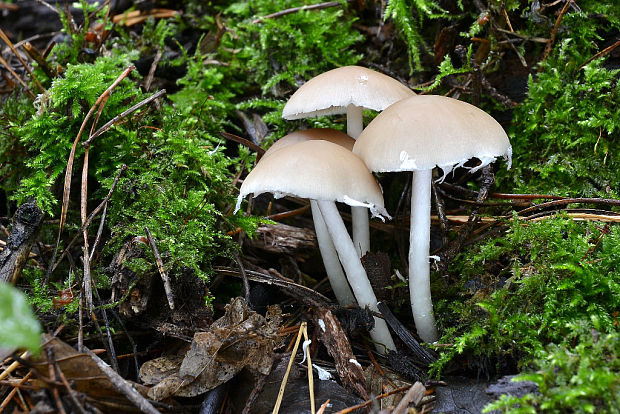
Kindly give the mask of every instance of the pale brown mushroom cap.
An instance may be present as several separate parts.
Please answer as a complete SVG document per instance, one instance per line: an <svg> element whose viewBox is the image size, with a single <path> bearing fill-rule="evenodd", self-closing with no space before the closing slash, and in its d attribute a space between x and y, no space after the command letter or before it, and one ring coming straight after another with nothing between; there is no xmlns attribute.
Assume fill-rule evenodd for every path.
<svg viewBox="0 0 620 414"><path fill-rule="evenodd" d="M268 192L279 198L288 195L317 200L337 201L352 205L363 205L371 209L372 214L389 217L385 209L381 188L362 160L346 149L336 144L321 140L311 140L282 148L258 163L245 179L240 189L238 204L247 195L252 193L256 196Z"/></svg>
<svg viewBox="0 0 620 414"><path fill-rule="evenodd" d="M348 135L340 131L329 128L314 128L310 129L296 131L285 136L274 142L262 156L261 161L275 152L283 148L299 143L311 140L325 140L341 146L351 151L352 151L355 140Z"/></svg>
<svg viewBox="0 0 620 414"><path fill-rule="evenodd" d="M355 143L353 153L363 159L370 170L381 172L431 169L437 166L443 169L444 175L473 158L478 158L481 162L477 169L492 162L499 156L506 158L510 169L512 149L506 133L496 120L484 111L468 103L451 98L433 95L418 95L400 101L389 107L376 117L364 130Z"/></svg>
<svg viewBox="0 0 620 414"><path fill-rule="evenodd" d="M282 118L290 120L320 116L346 113L346 109L350 104L368 109L379 111L402 99L416 94L411 90L393 78L373 70L358 66L345 66L325 72L311 79L299 88L291 97L283 109Z"/></svg>

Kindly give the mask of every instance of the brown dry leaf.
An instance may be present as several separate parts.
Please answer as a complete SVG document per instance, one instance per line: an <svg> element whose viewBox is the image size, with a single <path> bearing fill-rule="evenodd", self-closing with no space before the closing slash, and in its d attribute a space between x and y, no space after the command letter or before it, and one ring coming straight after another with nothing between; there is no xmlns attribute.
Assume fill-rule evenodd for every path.
<svg viewBox="0 0 620 414"><path fill-rule="evenodd" d="M137 412L136 408L123 394L119 392L109 378L104 374L91 357L84 353L77 352L74 348L61 340L45 334L43 338L46 349L50 348L59 367L76 392L85 394L88 402L104 412ZM45 352L41 352L38 356L32 357L30 363L37 371L38 375L47 378L48 372L48 363ZM138 392L144 395L146 391L145 387L132 383ZM39 385L46 387L46 383L41 381Z"/></svg>
<svg viewBox="0 0 620 414"><path fill-rule="evenodd" d="M187 397L195 396L210 390L232 378L243 368L266 375L270 372L273 361L273 349L280 345L281 340L277 333L281 320L281 312L278 306L269 307L266 318L249 309L243 298L235 298L226 308L225 315L213 323L208 332L196 332L190 348L177 370L170 367L175 363L167 356L145 363L140 372L140 379L151 382L155 378L161 378L160 374L167 372L174 372L161 380L149 392L149 397L160 400L173 395Z"/></svg>
<svg viewBox="0 0 620 414"><path fill-rule="evenodd" d="M140 373L140 380L146 385L154 385L159 383L173 374L177 373L180 366L183 360L183 355L171 355L167 356L164 356L148 361L141 366Z"/></svg>

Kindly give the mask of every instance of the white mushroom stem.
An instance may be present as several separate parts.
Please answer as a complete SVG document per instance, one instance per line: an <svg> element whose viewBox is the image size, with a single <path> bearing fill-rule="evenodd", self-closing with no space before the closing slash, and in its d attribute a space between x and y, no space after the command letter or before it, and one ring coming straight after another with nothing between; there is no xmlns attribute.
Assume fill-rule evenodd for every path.
<svg viewBox="0 0 620 414"><path fill-rule="evenodd" d="M368 306L372 311L379 312L377 306L377 300L362 264L351 239L341 218L334 202L319 200L318 205L348 279L350 285L354 293L358 303L362 307ZM387 326L386 322L382 319L375 317L375 326L370 332L372 339L376 342L383 345L389 350L395 350L395 345ZM383 353L386 349L382 346L376 346L378 352Z"/></svg>
<svg viewBox="0 0 620 414"><path fill-rule="evenodd" d="M335 248L316 201L310 200L312 215L319 248L327 275L334 293L339 304L343 306L353 305L357 303L344 273Z"/></svg>
<svg viewBox="0 0 620 414"><path fill-rule="evenodd" d="M426 342L432 343L438 339L438 335L433 312L430 287L430 267L429 263L430 237L430 215L432 170L413 170L411 201L410 240L409 257L409 286L412 310L414 320L418 335Z"/></svg>
<svg viewBox="0 0 620 414"><path fill-rule="evenodd" d="M369 226L368 209L364 207L351 206L352 216L352 233L353 241L359 257L363 257L370 249L370 241ZM363 130L363 107L350 104L347 108L347 134L356 140Z"/></svg>
<svg viewBox="0 0 620 414"><path fill-rule="evenodd" d="M363 257L370 249L369 219L368 214L368 210L366 207L356 206L351 206L352 220L352 236L355 248L359 258Z"/></svg>

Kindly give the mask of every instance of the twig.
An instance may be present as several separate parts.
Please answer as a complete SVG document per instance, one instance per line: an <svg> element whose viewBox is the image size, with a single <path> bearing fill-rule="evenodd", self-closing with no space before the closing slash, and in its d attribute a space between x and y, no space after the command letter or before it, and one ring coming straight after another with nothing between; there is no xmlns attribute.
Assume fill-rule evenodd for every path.
<svg viewBox="0 0 620 414"><path fill-rule="evenodd" d="M100 223L98 229L95 240L92 247L89 258L91 264L95 253L95 251L100 241L101 236L104 228L105 221L107 210L107 203L105 203L101 217Z"/></svg>
<svg viewBox="0 0 620 414"><path fill-rule="evenodd" d="M546 62L545 61L551 52L553 46L556 38L560 23L564 15L570 6L573 0L565 0L565 3L558 16L556 20L553 28L551 32L549 41L548 41L544 51L543 56L540 63ZM542 64L539 69L542 70Z"/></svg>
<svg viewBox="0 0 620 414"><path fill-rule="evenodd" d="M422 399L426 394L426 389L421 382L416 382L408 391L396 407L392 412L392 414L402 414L406 413L409 405L412 404L414 407L418 405Z"/></svg>
<svg viewBox="0 0 620 414"><path fill-rule="evenodd" d="M13 388L2 402L0 405L0 413L2 413L6 407L13 398L22 385L31 377L33 371L29 371L19 382L18 384L14 385L13 384Z"/></svg>
<svg viewBox="0 0 620 414"><path fill-rule="evenodd" d="M45 73L49 79L52 79L56 76L49 64L42 55L37 48L33 46L30 42L23 43L23 48L30 57L35 61L36 61L39 66Z"/></svg>
<svg viewBox="0 0 620 414"><path fill-rule="evenodd" d="M103 317L106 329L106 335L107 343L104 339L100 328L97 320L93 317L97 330L101 338L103 344L107 352L112 367L116 372L120 372L120 368L118 364L117 356L113 341L110 327L109 322L107 315L106 309L102 306L103 302L99 294L96 285L94 291L97 297L97 299L101 307L100 311Z"/></svg>
<svg viewBox="0 0 620 414"><path fill-rule="evenodd" d="M46 1L42 0L35 0L35 2L36 2L45 7L46 7L54 12L59 15L60 15L60 11L55 7L47 3Z"/></svg>
<svg viewBox="0 0 620 414"><path fill-rule="evenodd" d="M385 393L371 399L367 400L363 403L353 406L347 408L339 411L334 414L348 414L354 411L371 405L374 401L378 401L389 396L394 394L401 393L409 389L409 386L404 386Z"/></svg>
<svg viewBox="0 0 620 414"><path fill-rule="evenodd" d="M531 41L539 43L548 43L549 39L538 37L530 37L526 35L521 34L517 32L513 32L503 29L499 28L495 28L497 31L517 37L522 39L526 41Z"/></svg>
<svg viewBox="0 0 620 414"><path fill-rule="evenodd" d="M0 380L4 380L9 374L15 370L21 365L19 361L15 361L1 373L0 374ZM30 356L30 351L26 351L20 355L17 359L20 360L24 360Z"/></svg>
<svg viewBox="0 0 620 414"><path fill-rule="evenodd" d="M81 231L89 225L102 208L104 208L109 201L116 187L121 174L128 168L124 163L120 168L116 176L108 193L104 199L91 213L88 217L86 221L79 230ZM80 236L80 233L77 233L64 250L57 262L55 264L52 260L50 264L51 269L49 270L45 280L44 285L47 283L50 274L54 271L65 255L66 255L70 248Z"/></svg>
<svg viewBox="0 0 620 414"><path fill-rule="evenodd" d="M615 42L615 43L599 52L583 63L578 67L578 70L580 70L589 63L594 60L604 56L608 54L620 45L620 40L619 40Z"/></svg>
<svg viewBox="0 0 620 414"><path fill-rule="evenodd" d="M279 221L285 219L297 216L303 214L309 210L310 210L310 205L306 205L296 209L279 213L274 214L264 217L267 219L275 221Z"/></svg>
<svg viewBox="0 0 620 414"><path fill-rule="evenodd" d="M257 159L264 154L265 150L261 147L248 140L237 135L222 131L219 132L223 137L227 139L238 143L245 146L254 151L257 152Z"/></svg>
<svg viewBox="0 0 620 414"><path fill-rule="evenodd" d="M0 55L0 64L4 65L5 67L11 74L25 89L28 94L34 99L36 98L35 94L32 91L16 72L15 72L6 60Z"/></svg>
<svg viewBox="0 0 620 414"><path fill-rule="evenodd" d="M148 227L145 227L145 232L151 248L153 252L158 269L163 282L165 291L169 305L170 309L174 311L175 307L174 300L169 278L165 270L160 254L158 250L154 239Z"/></svg>
<svg viewBox="0 0 620 414"><path fill-rule="evenodd" d="M72 389L70 385L60 367L55 360L54 364L56 371L57 376L58 376L65 387L73 404L75 409L81 414L87 414L83 407L78 400L77 397L76 391Z"/></svg>
<svg viewBox="0 0 620 414"><path fill-rule="evenodd" d="M421 362L427 367L432 363L436 361L436 358L423 347L419 343L403 325L392 313L388 306L383 302L378 302L377 306L385 320L406 345L414 352L420 362Z"/></svg>
<svg viewBox="0 0 620 414"><path fill-rule="evenodd" d="M155 56L150 68L147 76L145 80L144 87L145 91L149 91L152 84L157 66L163 55L162 49L158 48Z"/></svg>
<svg viewBox="0 0 620 414"><path fill-rule="evenodd" d="M331 2L318 3L318 4L295 7L287 9L282 10L256 19L252 21L252 24L256 24L261 22L266 19L275 18L305 10L313 10L329 8L341 5L341 2L337 1L329 1Z"/></svg>
<svg viewBox="0 0 620 414"><path fill-rule="evenodd" d="M20 54L15 47L4 31L0 27L0 38L4 41L26 70L34 81L41 92L45 92L45 89L34 75L30 67L22 58Z"/></svg>
<svg viewBox="0 0 620 414"><path fill-rule="evenodd" d="M254 405L266 383L268 376L257 373L255 379L255 383L253 388L248 398L241 414L249 414L255 405Z"/></svg>
<svg viewBox="0 0 620 414"><path fill-rule="evenodd" d="M316 410L315 405L314 388L313 371L309 346L307 346L306 349L307 369L308 375L309 393L311 409L311 414L315 414ZM302 323L304 339L304 344L309 342L309 339L307 329L307 322Z"/></svg>
<svg viewBox="0 0 620 414"><path fill-rule="evenodd" d="M106 132L109 128L118 123L125 117L158 98L166 93L166 89L162 89L151 96L136 104L120 114L116 116L105 124L95 132L83 143L83 147L88 148L91 144L94 139Z"/></svg>
<svg viewBox="0 0 620 414"><path fill-rule="evenodd" d="M525 209L518 212L518 216L533 211L546 208L551 207L576 203L584 203L601 204L613 206L620 206L620 200L614 199L590 198L565 198L567 199L556 200L539 204Z"/></svg>
<svg viewBox="0 0 620 414"><path fill-rule="evenodd" d="M46 352L48 365L48 374L51 381L56 381L56 375L54 367L55 361L53 350L50 346L45 348ZM57 407L60 414L66 414L64 407L60 398L59 392L57 386L53 386L51 390Z"/></svg>
<svg viewBox="0 0 620 414"><path fill-rule="evenodd" d="M248 279L254 281L280 287L286 294L302 302L306 305L321 308L321 307L332 308L333 304L327 297L305 286L283 279L274 276L270 274L245 269ZM215 267L215 271L220 274L230 276L241 277L240 272L226 267Z"/></svg>
<svg viewBox="0 0 620 414"><path fill-rule="evenodd" d="M272 414L278 414L283 397L285 389L289 374L295 358L302 335L304 327L307 326L307 322L302 322L292 351L286 371L281 383L276 402Z"/></svg>
<svg viewBox="0 0 620 414"><path fill-rule="evenodd" d="M160 414L149 401L140 394L124 379L95 354L92 351L85 347L83 351L93 359L97 365L103 372L103 373L109 377L111 382L115 387L119 391L126 396L128 400L144 413L153 414Z"/></svg>

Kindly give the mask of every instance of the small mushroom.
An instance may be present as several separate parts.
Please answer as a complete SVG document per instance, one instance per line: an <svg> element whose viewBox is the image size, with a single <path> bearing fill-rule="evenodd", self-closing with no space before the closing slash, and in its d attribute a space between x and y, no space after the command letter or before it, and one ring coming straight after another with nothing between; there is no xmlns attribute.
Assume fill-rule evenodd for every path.
<svg viewBox="0 0 620 414"><path fill-rule="evenodd" d="M432 170L436 166L444 170L442 179L455 168L463 166L469 159L476 158L480 160L480 164L470 170L475 171L491 163L499 156L506 158L510 169L512 147L501 125L488 114L475 106L455 99L441 96L421 95L405 99L394 104L377 116L365 129L356 142L353 152L362 158L371 171L382 172L412 171L411 222L410 226L409 283L412 310L417 331L425 342L435 342L438 336L432 309L429 260L430 236L430 205Z"/></svg>
<svg viewBox="0 0 620 414"><path fill-rule="evenodd" d="M347 113L347 134L356 140L363 129L363 109L381 111L400 100L416 94L410 89L393 78L373 70L358 66L345 66L325 72L311 79L299 88L291 97L285 106L282 114L283 118L290 120ZM370 241L368 215L366 209L355 205L352 209L353 238L359 257L363 256L370 249Z"/></svg>
<svg viewBox="0 0 620 414"><path fill-rule="evenodd" d="M311 210L320 252L329 281L337 300L340 305L345 306L356 304L355 298L344 273L335 248L317 204L316 200L310 200ZM323 140L331 142L351 151L355 141L350 137L344 133L330 128L313 128L311 129L297 131L287 135L274 142L270 148L262 155L261 162L281 149L295 144L311 140Z"/></svg>
<svg viewBox="0 0 620 414"><path fill-rule="evenodd" d="M245 179L241 187L237 205L237 210L243 197L251 193L255 196L267 192L273 193L276 198L288 195L312 199L316 201L345 271L348 280L359 305L363 307L367 306L372 310L378 312L376 297L350 237L335 205L335 201L343 202L350 205L362 205L368 207L374 216L387 216L380 187L362 160L343 147L323 140L312 140L292 145L278 150L258 163ZM375 317L375 326L370 333L373 340L383 345L390 350L394 350L395 346L385 321ZM377 347L381 353L383 348Z"/></svg>

